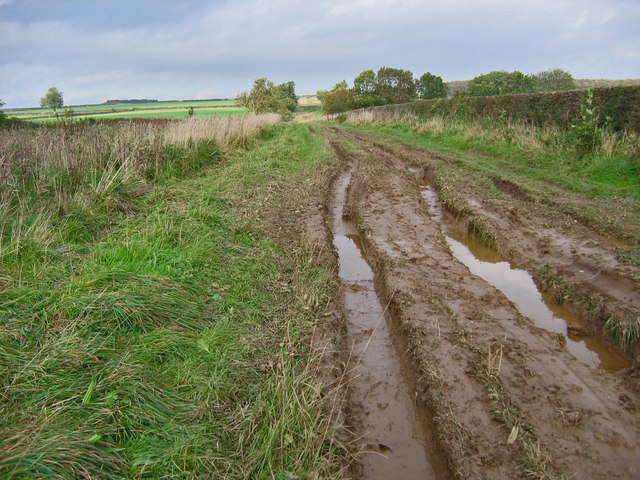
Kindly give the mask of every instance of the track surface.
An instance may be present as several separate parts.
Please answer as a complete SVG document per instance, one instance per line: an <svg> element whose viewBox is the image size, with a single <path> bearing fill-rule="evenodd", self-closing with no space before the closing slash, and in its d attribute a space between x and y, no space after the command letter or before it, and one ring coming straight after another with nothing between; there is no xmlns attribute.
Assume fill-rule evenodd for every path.
<svg viewBox="0 0 640 480"><path fill-rule="evenodd" d="M418 408L429 412L432 422L424 427L436 440L438 457L457 478L505 479L516 478L553 478L624 479L640 477L640 425L637 366L611 374L585 365L568 352L557 336L534 326L502 293L472 273L452 255L443 238L441 227L421 198L413 170L420 169L427 178L436 166L448 161L391 141L382 144L365 134L321 127L313 131L328 138L342 171L357 162L348 194L346 213L358 228L376 276L377 291L392 312L392 337L405 350L411 386ZM493 177L494 184L501 193L490 203L462 187L457 193L467 213L481 219L501 251L531 273L544 267L558 270L580 293L606 299L607 309L629 315L639 314L640 293L633 268L617 264L606 242L591 242L581 229L570 235L560 222L551 225L543 207L512 182ZM330 235L322 234L318 221L329 224L329 205L311 205L301 234L318 242L330 242Z"/></svg>

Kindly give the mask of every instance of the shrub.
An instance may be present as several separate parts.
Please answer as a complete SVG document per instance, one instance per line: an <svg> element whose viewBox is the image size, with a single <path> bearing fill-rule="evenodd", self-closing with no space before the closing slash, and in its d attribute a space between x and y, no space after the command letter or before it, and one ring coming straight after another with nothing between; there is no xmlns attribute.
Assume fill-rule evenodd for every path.
<svg viewBox="0 0 640 480"><path fill-rule="evenodd" d="M340 113L345 112L354 108L355 102L353 90L345 88L339 88L333 90L326 96L322 106L323 106L323 112L326 114Z"/></svg>
<svg viewBox="0 0 640 480"><path fill-rule="evenodd" d="M583 102L580 106L580 111L577 120L571 125L570 136L574 144L577 153L579 157L583 157L587 154L594 152L598 147L602 145L602 129L599 124L599 116L593 104L593 91L589 88L585 95Z"/></svg>

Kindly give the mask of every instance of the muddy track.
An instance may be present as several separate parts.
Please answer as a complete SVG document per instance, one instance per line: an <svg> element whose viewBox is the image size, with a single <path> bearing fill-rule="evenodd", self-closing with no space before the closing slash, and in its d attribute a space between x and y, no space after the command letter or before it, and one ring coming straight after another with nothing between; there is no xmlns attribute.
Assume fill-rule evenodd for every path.
<svg viewBox="0 0 640 480"><path fill-rule="evenodd" d="M405 146L379 143L364 135L339 129L318 128L316 133L328 137L344 170L355 164L345 211L350 220L357 226L375 275L377 292L390 311L391 334L411 367L409 383L412 396L431 418L422 420L425 435L433 437L438 464L444 464L456 478L502 479L519 478L637 478L640 474L640 447L639 394L633 368L611 374L583 364L569 352L556 335L535 326L497 289L474 274L454 257L443 236L440 222L433 218L420 195L411 165L429 176L435 166L445 161ZM463 187L457 194L465 215L476 217L501 250L530 272L550 268L588 296L610 299L611 305L597 307L623 316L638 311L637 284L628 268L611 262L612 268L605 269L607 257L582 254L584 248L600 248L584 238L567 236L561 228L547 227L541 235L522 225L536 225L539 207L531 193L507 179L494 178L494 186L503 196L499 201L488 203ZM521 209L522 204L534 203L535 208ZM524 211L531 216L523 222Z"/></svg>

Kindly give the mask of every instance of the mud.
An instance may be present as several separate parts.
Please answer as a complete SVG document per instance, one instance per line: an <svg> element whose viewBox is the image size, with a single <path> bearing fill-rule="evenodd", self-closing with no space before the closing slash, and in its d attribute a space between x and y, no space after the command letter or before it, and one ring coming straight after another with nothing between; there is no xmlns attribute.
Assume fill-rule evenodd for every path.
<svg viewBox="0 0 640 480"><path fill-rule="evenodd" d="M342 169L356 164L345 207L357 231L343 231L345 245L360 236L375 277L376 290L390 315L390 343L401 344L407 371L409 399L415 399L417 411L429 411L434 427L428 433L440 462L447 463L452 478L510 479L515 478L637 478L640 474L640 422L636 367L611 374L602 369L590 367L572 353L557 334L538 327L505 294L471 270L453 254L455 235L442 236L442 216L438 217L435 193L422 188L408 167L431 171L449 161L390 141L383 145L360 133L319 127L316 133L330 138ZM550 218L533 193L512 181L493 176L486 181L499 195L491 198L462 183L456 193L464 215L471 215L494 236L499 252L509 265L534 274L535 283L542 284L540 270L551 271L572 287L575 296L607 299L598 314L634 314L640 301L633 270L617 263L602 241L595 244L591 235L568 235L565 217ZM597 337L592 334L599 329L595 314L592 322L578 325L567 319L569 340L579 342L578 336ZM397 451L375 434L363 441L385 455ZM345 281L345 290L362 291L361 283L373 284L369 273L365 278ZM347 409L366 412L370 407L360 408L354 396ZM352 339L370 334L350 327ZM544 294L557 299L557 283ZM378 413L390 408L383 402L371 410ZM388 478L414 478L418 476L390 474ZM375 313L372 320L384 324L381 313ZM601 354L591 364L607 362ZM362 478L374 478L365 467ZM400 402L395 402L402 411L411 411ZM345 313L355 310L345 301ZM536 232L528 225L541 225ZM347 267L341 263L341 277ZM551 319L562 316L553 311Z"/></svg>
<svg viewBox="0 0 640 480"><path fill-rule="evenodd" d="M354 468L358 477L369 479L409 478L434 479L435 475L426 455L426 443L410 397L408 385L403 375L390 335L383 308L375 292L373 272L367 263L357 230L352 223L343 218L347 188L351 178L351 171L346 171L335 181L332 215L333 242L338 256L339 276L341 283L340 295L347 326L349 418L355 439L352 446L357 452Z"/></svg>
<svg viewBox="0 0 640 480"><path fill-rule="evenodd" d="M430 216L439 223L454 257L469 268L471 273L480 277L502 292L507 298L513 302L522 314L534 320L535 325L548 331L561 334L559 341L566 342L567 349L577 358L587 365L612 373L631 366L632 362L600 337L588 334L590 329L588 323L566 307L555 303L550 295L542 295L529 272L516 268L494 249L487 247L473 237L451 214L445 213L436 193L431 186L420 183L419 187L423 198L428 205ZM510 182L502 181L501 186L509 185L509 191L521 191ZM471 205L479 207L479 202L470 201ZM410 168L411 173L418 174L419 170Z"/></svg>

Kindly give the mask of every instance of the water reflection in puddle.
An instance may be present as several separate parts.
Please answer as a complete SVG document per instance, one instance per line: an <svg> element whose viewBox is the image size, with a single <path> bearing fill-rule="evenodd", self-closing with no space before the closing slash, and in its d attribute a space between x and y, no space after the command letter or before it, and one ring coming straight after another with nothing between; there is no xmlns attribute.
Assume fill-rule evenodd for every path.
<svg viewBox="0 0 640 480"><path fill-rule="evenodd" d="M429 208L431 216L440 223L453 255L462 263L468 267L471 273L482 278L499 290L516 305L522 314L534 320L536 326L565 335L567 349L577 358L589 366L612 372L630 366L629 362L624 356L597 337L574 333L588 330L588 326L583 321L564 306L556 304L547 296L542 295L528 272L514 268L500 256L496 250L488 248L467 233L454 218L441 208L436 192L428 186L421 185L422 196Z"/></svg>
<svg viewBox="0 0 640 480"><path fill-rule="evenodd" d="M335 183L332 232L339 265L339 277L341 281L341 297L344 304L347 321L348 342L351 348L352 361L356 364L352 369L349 387L352 409L362 430L358 433L364 450L357 457L361 469L359 477L369 480L399 478L418 478L428 480L435 478L434 470L427 457L426 445L409 392L409 386L403 375L386 321L384 309L377 296L374 285L374 273L366 261L360 238L354 225L343 218L347 187L350 181L350 174L344 174Z"/></svg>

